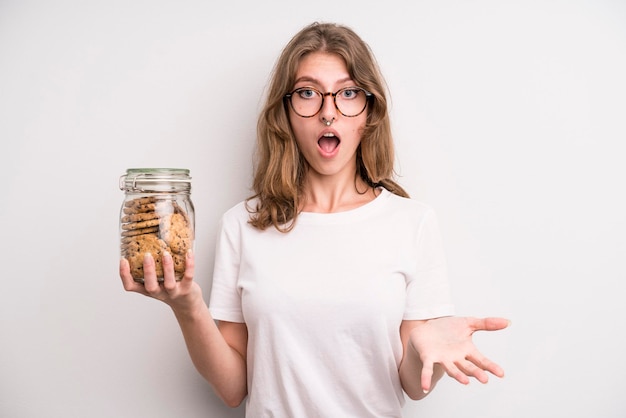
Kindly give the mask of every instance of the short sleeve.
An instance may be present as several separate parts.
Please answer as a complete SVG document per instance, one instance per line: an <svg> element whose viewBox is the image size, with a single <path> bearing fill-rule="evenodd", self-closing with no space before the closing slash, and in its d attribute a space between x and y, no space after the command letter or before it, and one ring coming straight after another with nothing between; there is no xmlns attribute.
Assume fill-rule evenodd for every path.
<svg viewBox="0 0 626 418"><path fill-rule="evenodd" d="M406 303L403 319L408 320L422 320L445 316L450 316L454 314L454 308L452 303L442 240L437 217L434 211L429 207L423 215L417 231L415 243L415 264L407 278Z"/></svg>
<svg viewBox="0 0 626 418"><path fill-rule="evenodd" d="M216 245L213 279L209 305L209 309L214 319L232 322L244 323L244 318L242 313L241 296L238 286L241 241L238 224L232 215L227 212L221 219Z"/></svg>

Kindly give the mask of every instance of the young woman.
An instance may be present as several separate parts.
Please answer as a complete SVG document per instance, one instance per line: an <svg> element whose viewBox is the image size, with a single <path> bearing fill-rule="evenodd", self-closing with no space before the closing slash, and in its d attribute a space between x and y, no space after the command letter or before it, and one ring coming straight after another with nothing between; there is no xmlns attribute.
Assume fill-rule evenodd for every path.
<svg viewBox="0 0 626 418"><path fill-rule="evenodd" d="M411 199L393 179L394 152L383 79L368 46L350 29L341 25L316 23L302 29L285 47L276 65L259 122L253 197L225 212L217 245L210 309L194 279L193 254L188 253L185 277L176 283L170 254L163 255L164 282L157 283L153 259L148 254L144 262L144 284L133 282L125 259L120 262L120 273L125 289L160 299L171 307L181 328L195 366L228 405L237 406L246 398L246 417L401 417L405 392L411 399L422 399L445 373L464 384L472 377L486 384L487 372L503 377L502 369L482 355L471 341L476 330L499 330L509 325L503 318L463 318L453 316L443 251L436 217L431 207Z"/></svg>

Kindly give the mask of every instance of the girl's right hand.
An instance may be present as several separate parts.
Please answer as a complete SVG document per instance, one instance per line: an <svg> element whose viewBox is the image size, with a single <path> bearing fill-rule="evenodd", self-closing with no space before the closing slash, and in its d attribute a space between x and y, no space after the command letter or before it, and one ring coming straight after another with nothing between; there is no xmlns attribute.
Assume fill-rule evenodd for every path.
<svg viewBox="0 0 626 418"><path fill-rule="evenodd" d="M131 275L128 261L123 258L120 261L119 272L125 290L142 294L164 302L168 305L176 312L191 312L202 304L202 293L198 284L193 281L194 269L194 256L191 250L186 253L186 267L184 275L180 281L176 281L175 277L173 260L170 254L165 251L162 261L164 276L163 282L157 282L154 258L148 252L143 260L144 279L144 283L136 282Z"/></svg>

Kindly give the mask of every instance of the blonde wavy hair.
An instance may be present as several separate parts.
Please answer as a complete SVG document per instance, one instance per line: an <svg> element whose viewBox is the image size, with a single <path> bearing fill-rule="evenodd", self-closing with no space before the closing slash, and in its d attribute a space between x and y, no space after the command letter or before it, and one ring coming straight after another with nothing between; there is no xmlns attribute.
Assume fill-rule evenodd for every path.
<svg viewBox="0 0 626 418"><path fill-rule="evenodd" d="M349 74L356 84L372 93L367 109L366 123L357 153L357 174L371 187L382 187L397 195L408 197L407 193L394 179L394 148L389 119L385 83L376 61L368 45L350 28L337 24L316 22L305 27L293 37L283 50L273 70L267 93L266 101L258 120L253 185L254 194L247 200L250 213L250 223L261 231L272 225L281 232L288 232L294 227L302 197L303 185L308 165L298 148L289 120L285 95L293 89L297 70L300 62L305 55L314 52L324 52L336 54L344 59ZM257 199L255 207L250 204L253 199Z"/></svg>

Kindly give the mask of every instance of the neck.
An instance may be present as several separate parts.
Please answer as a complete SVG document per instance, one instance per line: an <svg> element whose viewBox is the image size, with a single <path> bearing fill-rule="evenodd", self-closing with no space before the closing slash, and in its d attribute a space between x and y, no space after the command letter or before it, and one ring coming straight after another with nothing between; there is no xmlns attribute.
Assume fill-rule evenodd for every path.
<svg viewBox="0 0 626 418"><path fill-rule="evenodd" d="M308 173L305 183L303 204L301 210L305 212L329 213L346 211L363 205L373 200L376 196L375 190L364 182L360 177L356 176L345 177L339 178L331 176L325 176Z"/></svg>

